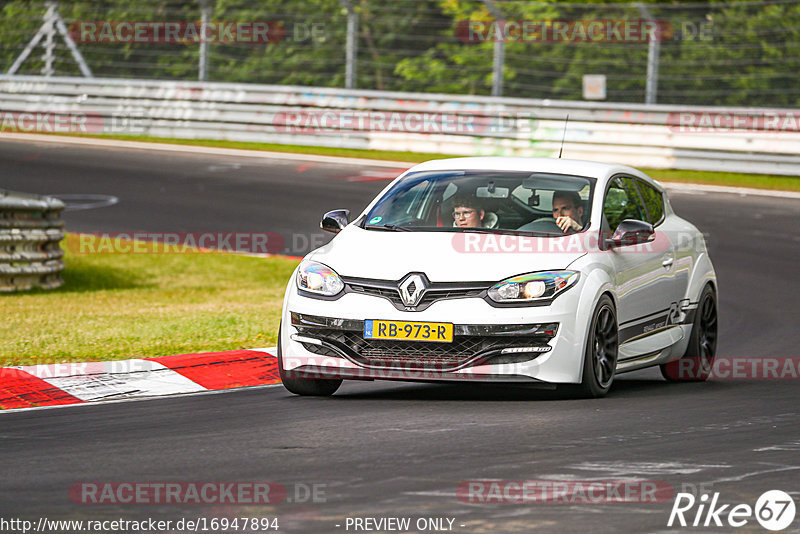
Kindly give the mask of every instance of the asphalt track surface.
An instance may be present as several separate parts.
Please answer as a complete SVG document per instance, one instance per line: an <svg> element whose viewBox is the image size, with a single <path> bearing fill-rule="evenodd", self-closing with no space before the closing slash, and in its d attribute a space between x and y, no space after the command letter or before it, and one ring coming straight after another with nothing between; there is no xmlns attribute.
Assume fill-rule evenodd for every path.
<svg viewBox="0 0 800 534"><path fill-rule="evenodd" d="M222 393L0 414L0 517L100 519L155 517L165 519L232 516L279 517L281 532L346 532L347 517L438 517L454 519L454 532L730 532L733 527L666 527L673 502L524 504L464 502L455 492L461 482L478 479L556 481L659 481L681 491L719 495L719 503L753 505L765 490L782 489L800 503L800 380L717 380L699 384L668 384L655 369L620 376L607 399L573 400L556 393L461 384L443 385L349 382L332 398L299 398L279 387L251 388ZM273 161L0 141L0 188L50 194L104 194L120 198L115 206L65 213L70 231L271 231L290 237L316 235L321 212L340 206L358 212L386 182L379 180L387 169L281 160ZM796 357L799 343L798 280L800 201L773 197L672 193L673 208L706 232L720 287L720 357ZM72 503L67 493L71 485L86 481L274 481L288 486L291 502L261 506L143 505L90 506ZM315 502L303 502L304 488L316 484L323 492ZM742 532L764 532L752 517ZM798 531L799 518L785 532ZM292 252L303 253L301 239Z"/></svg>

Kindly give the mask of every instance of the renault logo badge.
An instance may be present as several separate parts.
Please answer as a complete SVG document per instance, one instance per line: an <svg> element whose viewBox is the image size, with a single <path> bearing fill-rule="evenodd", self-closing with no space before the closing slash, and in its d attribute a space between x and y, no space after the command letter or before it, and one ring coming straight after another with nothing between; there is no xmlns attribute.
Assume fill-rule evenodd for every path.
<svg viewBox="0 0 800 534"><path fill-rule="evenodd" d="M408 307L412 307L417 305L426 291L428 284L424 275L418 274L409 274L399 283L398 290L403 304Z"/></svg>

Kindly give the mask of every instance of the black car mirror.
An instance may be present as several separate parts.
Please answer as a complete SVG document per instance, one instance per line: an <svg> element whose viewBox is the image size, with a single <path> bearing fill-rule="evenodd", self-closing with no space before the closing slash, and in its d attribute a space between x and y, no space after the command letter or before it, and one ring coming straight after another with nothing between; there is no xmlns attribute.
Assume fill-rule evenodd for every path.
<svg viewBox="0 0 800 534"><path fill-rule="evenodd" d="M346 227L349 222L349 210L345 209L338 209L326 213L323 217L320 223L320 227L321 229L335 234L338 233Z"/></svg>
<svg viewBox="0 0 800 534"><path fill-rule="evenodd" d="M612 248L640 244L654 240L654 229L652 224L643 221L631 219L626 219L621 222L610 239L604 241L606 248Z"/></svg>

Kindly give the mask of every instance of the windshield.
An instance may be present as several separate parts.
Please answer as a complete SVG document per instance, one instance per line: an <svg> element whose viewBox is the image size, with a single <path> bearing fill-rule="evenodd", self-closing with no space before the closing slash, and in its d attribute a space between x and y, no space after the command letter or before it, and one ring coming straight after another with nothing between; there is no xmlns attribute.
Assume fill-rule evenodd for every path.
<svg viewBox="0 0 800 534"><path fill-rule="evenodd" d="M461 170L418 172L409 174L388 191L368 213L363 225L365 229L404 231L468 231L526 233L549 236L559 236L584 231L588 225L595 180L591 178L549 173L506 171L474 171Z"/></svg>

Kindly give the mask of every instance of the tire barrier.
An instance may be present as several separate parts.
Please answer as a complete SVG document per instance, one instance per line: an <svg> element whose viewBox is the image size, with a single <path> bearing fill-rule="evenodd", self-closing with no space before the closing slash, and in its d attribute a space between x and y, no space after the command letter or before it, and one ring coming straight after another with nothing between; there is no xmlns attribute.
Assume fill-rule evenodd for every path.
<svg viewBox="0 0 800 534"><path fill-rule="evenodd" d="M64 237L64 223L60 216L65 206L60 199L24 193L18 193L0 189L0 292L11 292L28 290L34 288L52 289L63 285L61 273L65 265L62 259L64 253L60 246L60 242Z"/></svg>

